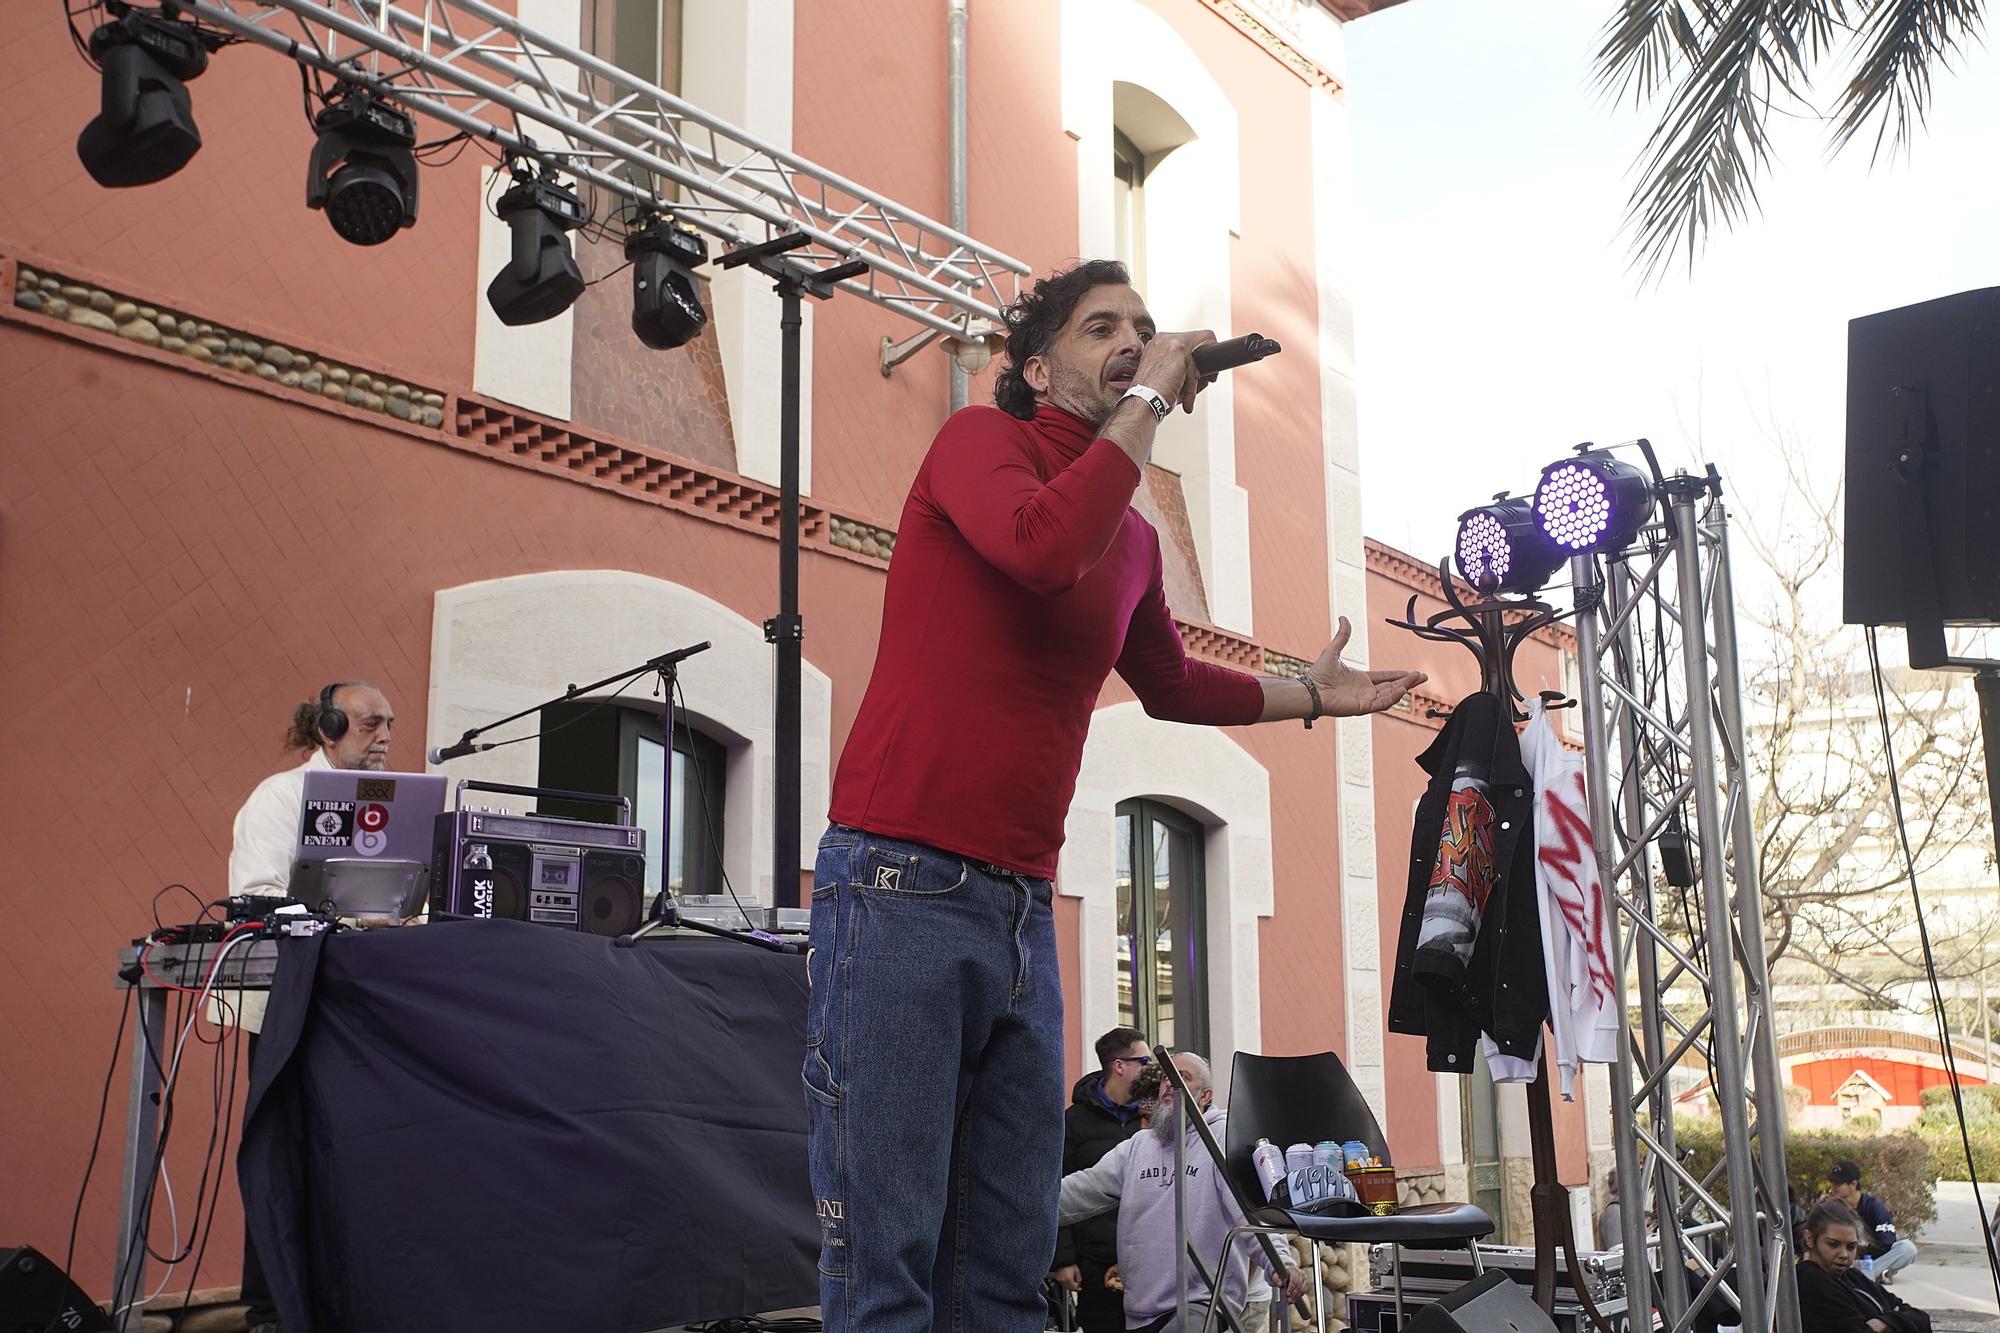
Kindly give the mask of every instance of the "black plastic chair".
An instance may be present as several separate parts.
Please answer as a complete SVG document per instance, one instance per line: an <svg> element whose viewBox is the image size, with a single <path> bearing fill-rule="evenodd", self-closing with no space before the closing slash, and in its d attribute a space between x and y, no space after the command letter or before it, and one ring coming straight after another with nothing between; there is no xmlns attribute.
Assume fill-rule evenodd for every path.
<svg viewBox="0 0 2000 1333"><path fill-rule="evenodd" d="M1227 1143L1218 1162L1248 1224L1238 1230L1298 1235L1312 1242L1445 1246L1465 1244L1475 1273L1483 1272L1476 1241L1494 1232L1493 1220L1480 1208L1463 1202L1415 1205L1383 1217L1357 1204L1344 1204L1337 1213L1304 1212L1268 1204L1252 1157L1258 1140L1267 1139L1281 1148L1291 1143L1357 1139L1367 1144L1385 1165L1390 1163L1386 1140L1369 1106L1338 1057L1329 1052L1301 1057L1278 1057L1239 1053L1234 1057L1226 1123ZM1392 1250L1399 1328L1404 1321L1399 1248ZM1212 1138L1204 1133L1201 1140L1216 1152ZM1233 1231L1224 1246L1234 1243L1238 1231Z"/></svg>

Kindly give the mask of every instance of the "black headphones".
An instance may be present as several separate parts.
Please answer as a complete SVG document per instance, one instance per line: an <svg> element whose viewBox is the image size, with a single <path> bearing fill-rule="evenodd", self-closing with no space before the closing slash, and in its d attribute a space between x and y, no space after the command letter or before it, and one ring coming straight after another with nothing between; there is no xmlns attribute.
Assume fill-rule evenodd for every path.
<svg viewBox="0 0 2000 1333"><path fill-rule="evenodd" d="M320 693L318 713L315 724L316 730L326 741L337 742L345 735L349 727L349 720L344 711L333 704L333 696L335 692L349 682L335 682L325 686Z"/></svg>

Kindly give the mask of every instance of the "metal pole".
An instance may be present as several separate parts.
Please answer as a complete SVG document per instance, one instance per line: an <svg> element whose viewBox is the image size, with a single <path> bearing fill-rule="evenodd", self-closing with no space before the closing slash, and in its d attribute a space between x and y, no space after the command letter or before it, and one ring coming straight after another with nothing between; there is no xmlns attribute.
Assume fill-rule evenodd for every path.
<svg viewBox="0 0 2000 1333"><path fill-rule="evenodd" d="M1611 764L1603 688L1600 673L1600 610L1581 613L1575 623L1579 646L1579 688L1586 756L1589 814L1600 879L1607 901L1606 921L1618 1006L1618 1058L1609 1071L1614 1102L1613 1121L1629 1121L1634 1094L1632 1039L1626 958L1622 944L1622 922L1615 903L1615 836L1610 779ZM1642 1314L1652 1289L1644 1212L1646 1191L1640 1168L1637 1137L1628 1132L1613 1132L1626 1290L1634 1308ZM1594 557L1584 554L1571 559L1572 582L1578 602L1604 591Z"/></svg>
<svg viewBox="0 0 2000 1333"><path fill-rule="evenodd" d="M1186 1197L1186 1170L1187 1096L1178 1091L1174 1098L1174 1162L1175 1172L1174 1189L1177 1267L1177 1333L1189 1333L1189 1242ZM1219 1295L1219 1289L1211 1285L1211 1304Z"/></svg>
<svg viewBox="0 0 2000 1333"><path fill-rule="evenodd" d="M799 611L800 520L800 343L802 294L797 279L781 278L776 287L783 300L781 378L779 576L778 616L766 625L767 638L775 644L774 697L774 764L773 907L799 907L800 885L802 622Z"/></svg>
<svg viewBox="0 0 2000 1333"><path fill-rule="evenodd" d="M137 1333L145 1312L138 1304L138 1294L145 1292L146 1251L137 1239L145 1221L141 1210L148 1201L158 1135L160 1083L148 1052L164 1052L166 991L137 981L138 1030L134 1033L129 1064L127 1114L117 1239L114 1250L113 1311L129 1299L135 1304L114 1321L121 1333Z"/></svg>
<svg viewBox="0 0 2000 1333"><path fill-rule="evenodd" d="M968 0L947 0L948 36L948 125L949 225L962 233L967 224L968 127L967 108L968 76L967 41ZM956 412L969 403L969 376L954 357L949 358L950 410Z"/></svg>
<svg viewBox="0 0 2000 1333"><path fill-rule="evenodd" d="M1776 1305L1772 1313L1778 1333L1798 1333L1801 1328L1795 1270L1791 1261L1790 1217L1785 1150L1786 1118L1773 1003L1769 985L1761 915L1761 878L1751 799L1749 794L1732 571L1728 550L1726 513L1719 499L1712 505L1707 525L1714 543L1715 583L1710 623L1715 664L1715 683L1727 745L1723 755L1729 791L1734 795L1730 849L1736 894L1735 917L1741 935L1746 1007L1763 1021L1753 1037L1752 1067L1757 1153L1767 1204L1765 1253L1775 1285Z"/></svg>
<svg viewBox="0 0 2000 1333"><path fill-rule="evenodd" d="M1708 649L1695 504L1702 485L1690 479L1669 494L1669 517L1676 544L1683 659L1707 946L1713 1031L1709 1062L1722 1122L1741 1324L1754 1332L1767 1329L1762 1250L1750 1240L1759 1236L1757 1177L1744 1124L1747 1093L1741 1059L1743 1045L1734 966L1736 943L1732 927L1724 850L1727 833L1717 775L1713 708L1708 686Z"/></svg>
<svg viewBox="0 0 2000 1333"><path fill-rule="evenodd" d="M1657 1180L1654 1204L1659 1225L1660 1273L1658 1287L1660 1308L1671 1328L1685 1316L1689 1300L1680 1229L1680 1191L1678 1178L1668 1164L1651 1160L1629 1186L1621 1175L1621 1219L1629 1206L1644 1225L1648 1176ZM1628 871L1630 901L1636 915L1646 924L1635 928L1634 951L1639 979L1640 1020L1643 1043L1637 1053L1649 1078L1664 1061L1668 1048L1662 1015L1657 942L1646 926L1657 923L1652 866L1646 843L1639 844ZM1644 789L1639 777L1643 767L1639 733L1645 724L1628 708L1618 729L1626 829L1636 840L1647 823ZM1671 1094L1663 1078L1650 1096L1650 1123L1661 1153L1673 1164L1677 1150ZM1641 696L1637 615L1627 615L1618 629L1618 645L1622 650L1621 683L1633 699ZM1633 599L1630 574L1622 563L1610 564L1608 609L1615 621ZM1628 1116L1639 1117L1641 1108L1628 1099L1623 1105ZM1641 1278L1649 1278L1649 1262L1642 1259ZM1628 1286L1628 1292L1646 1292L1647 1286Z"/></svg>

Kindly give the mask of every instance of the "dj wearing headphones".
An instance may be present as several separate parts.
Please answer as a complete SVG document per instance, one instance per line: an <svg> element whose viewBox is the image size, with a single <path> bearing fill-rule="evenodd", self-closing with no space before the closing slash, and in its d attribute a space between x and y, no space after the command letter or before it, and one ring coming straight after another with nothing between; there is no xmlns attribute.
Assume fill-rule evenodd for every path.
<svg viewBox="0 0 2000 1333"><path fill-rule="evenodd" d="M339 680L325 686L316 697L297 705L283 743L287 751L310 751L304 762L266 778L254 789L235 817L228 878L230 895L285 895L298 842L306 772L313 769L386 770L395 717L389 699L371 683ZM250 1306L245 1318L252 1333L277 1333L279 1325L262 1269L246 1232L242 1299ZM231 991L225 1013L210 999L210 1020L239 1026L250 1035L249 1062L256 1062L256 1040L266 1008L262 991Z"/></svg>

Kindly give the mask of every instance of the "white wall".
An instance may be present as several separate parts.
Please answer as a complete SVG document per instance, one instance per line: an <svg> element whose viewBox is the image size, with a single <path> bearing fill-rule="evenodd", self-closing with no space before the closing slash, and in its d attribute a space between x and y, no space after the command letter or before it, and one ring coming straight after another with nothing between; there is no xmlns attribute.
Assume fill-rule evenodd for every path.
<svg viewBox="0 0 2000 1333"><path fill-rule="evenodd" d="M1169 106L1196 135L1193 141L1167 155L1149 174L1143 191L1148 260L1145 299L1160 328L1211 328L1220 339L1232 336L1229 242L1240 229L1240 156L1236 110L1195 52L1167 21L1135 0L1065 0L1062 13L1063 128L1077 141L1081 257L1109 257L1115 253L1112 220L1114 83L1143 87ZM1153 460L1180 474L1213 623L1239 633L1252 634L1248 494L1236 483L1233 393L1228 375L1201 396L1192 417L1175 416L1157 438Z"/></svg>
<svg viewBox="0 0 2000 1333"><path fill-rule="evenodd" d="M511 182L505 170L496 167L483 173L484 193L480 207L476 280L473 384L476 391L491 398L560 419L568 419L572 409L573 316L569 311L540 323L511 328L501 323L486 300L486 287L511 257L511 230L491 209ZM523 24L554 40L580 46L581 0L519 0L517 13ZM552 81L572 89L578 86L575 68L566 62L543 62L543 73ZM542 130L537 140L547 140L548 131ZM579 243L575 232L570 234L572 245Z"/></svg>
<svg viewBox="0 0 2000 1333"><path fill-rule="evenodd" d="M686 0L683 10L682 98L772 147L789 150L793 139L793 0ZM737 449L737 471L773 486L779 479L781 305L769 278L746 269L722 270L709 267L712 322L707 336L715 337L721 357ZM813 301L802 305L800 423L801 489L811 491ZM750 234L761 237L763 224L748 219L743 225Z"/></svg>
<svg viewBox="0 0 2000 1333"><path fill-rule="evenodd" d="M435 597L426 747L448 744L469 729L559 695L573 683L597 680L693 642L709 640L713 648L681 663L679 674L691 720L730 745L725 787L723 864L738 893L772 903L773 783L775 747L772 731L773 655L758 626L708 597L673 583L624 570L541 572L442 589ZM803 669L800 869L810 869L828 801L831 685L827 676L808 662ZM531 740L453 762L441 770L453 776L533 786L539 769L539 741ZM495 732L489 741L534 730L532 716ZM654 705L647 683L628 688L623 698ZM502 805L498 799L480 795L475 804Z"/></svg>
<svg viewBox="0 0 2000 1333"><path fill-rule="evenodd" d="M1092 1042L1118 1022L1115 953L1117 937L1115 876L1116 806L1125 799L1158 798L1198 820L1204 828L1211 1059L1222 1097L1236 1051L1261 1052L1261 1005L1258 920L1273 914L1269 775L1263 766L1219 730L1152 720L1135 701L1099 709L1093 716L1075 794L1065 823L1066 840L1059 864L1058 892L1081 900L1078 985L1080 1058L1085 1068L1095 1067Z"/></svg>

